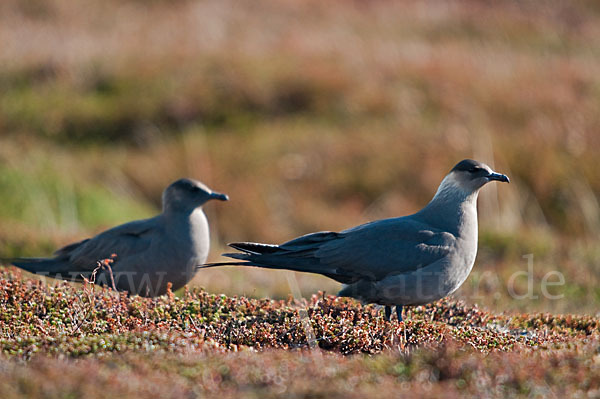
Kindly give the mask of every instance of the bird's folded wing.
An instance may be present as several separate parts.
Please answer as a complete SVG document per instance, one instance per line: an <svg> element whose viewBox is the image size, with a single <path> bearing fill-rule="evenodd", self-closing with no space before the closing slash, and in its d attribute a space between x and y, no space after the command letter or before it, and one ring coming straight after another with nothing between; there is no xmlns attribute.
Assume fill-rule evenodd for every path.
<svg viewBox="0 0 600 399"><path fill-rule="evenodd" d="M328 231L323 231L321 232L311 233L296 238L278 246L278 249L293 252L295 257L301 256L304 252L307 256L313 256L315 249L318 249L322 245L332 240L337 239L340 235L340 233Z"/></svg>
<svg viewBox="0 0 600 399"><path fill-rule="evenodd" d="M66 260L75 268L81 270L94 270L97 261L108 258L113 254L117 254L117 263L120 258L129 257L144 251L150 246L153 238L159 230L155 219L148 219L127 223L110 229L90 239L84 240L67 246L60 249L56 252L57 257Z"/></svg>
<svg viewBox="0 0 600 399"><path fill-rule="evenodd" d="M360 277L370 279L380 279L388 275L412 272L436 262L449 254L455 244L456 238L451 234L441 231L409 217L387 219L369 223L341 232L338 237L322 243L314 254L321 264L334 267L339 274Z"/></svg>

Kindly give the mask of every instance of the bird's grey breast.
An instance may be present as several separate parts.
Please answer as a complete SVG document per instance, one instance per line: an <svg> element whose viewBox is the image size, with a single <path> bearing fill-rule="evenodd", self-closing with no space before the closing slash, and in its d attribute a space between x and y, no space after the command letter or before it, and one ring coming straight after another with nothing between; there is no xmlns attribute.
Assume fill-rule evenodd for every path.
<svg viewBox="0 0 600 399"><path fill-rule="evenodd" d="M181 229L185 236L179 238L189 243L192 256L201 262L205 261L209 251L209 230L207 218L201 208L197 208L190 216L186 228Z"/></svg>
<svg viewBox="0 0 600 399"><path fill-rule="evenodd" d="M472 269L475 261L478 245L478 229L477 212L475 204L465 204L458 226L456 238L456 242L454 246L452 255L448 258L447 269L449 279L447 280L451 286L451 292L454 292L466 280Z"/></svg>

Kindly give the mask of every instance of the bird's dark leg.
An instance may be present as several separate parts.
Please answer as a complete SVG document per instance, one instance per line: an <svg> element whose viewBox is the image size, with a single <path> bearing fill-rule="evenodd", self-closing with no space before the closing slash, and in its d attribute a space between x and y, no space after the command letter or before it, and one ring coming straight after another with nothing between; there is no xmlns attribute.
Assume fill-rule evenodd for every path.
<svg viewBox="0 0 600 399"><path fill-rule="evenodd" d="M397 305L395 308L398 320L398 322L402 321L402 314L403 306L401 305Z"/></svg>
<svg viewBox="0 0 600 399"><path fill-rule="evenodd" d="M392 311L391 306L385 306L385 320L390 322L391 316Z"/></svg>

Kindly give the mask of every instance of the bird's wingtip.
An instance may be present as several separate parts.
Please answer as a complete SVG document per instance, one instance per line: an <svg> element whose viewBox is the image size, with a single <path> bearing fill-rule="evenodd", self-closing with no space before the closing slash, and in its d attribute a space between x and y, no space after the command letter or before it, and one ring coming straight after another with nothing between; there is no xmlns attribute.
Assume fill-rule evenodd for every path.
<svg viewBox="0 0 600 399"><path fill-rule="evenodd" d="M217 262L207 263L199 265L196 266L196 269L205 269L214 267L227 266L234 266L247 265L247 262L237 262L231 261L233 262L229 262L225 261L227 262ZM226 256L230 254L222 254Z"/></svg>

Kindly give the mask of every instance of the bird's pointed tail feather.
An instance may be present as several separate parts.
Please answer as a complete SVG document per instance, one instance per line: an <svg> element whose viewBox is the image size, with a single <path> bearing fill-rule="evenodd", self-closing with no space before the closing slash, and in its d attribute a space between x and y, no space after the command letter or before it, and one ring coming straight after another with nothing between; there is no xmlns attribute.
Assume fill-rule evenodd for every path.
<svg viewBox="0 0 600 399"><path fill-rule="evenodd" d="M6 263L11 264L30 273L51 277L60 276L61 278L78 281L82 279L80 276L82 272L81 270L72 270L74 269L72 265L60 259L46 258L12 258L10 259L6 259Z"/></svg>
<svg viewBox="0 0 600 399"><path fill-rule="evenodd" d="M338 270L320 265L318 260L314 258L314 248L295 246L294 250L275 245L246 242L241 243L232 243L228 246L243 252L237 253L225 253L222 255L236 260L231 261L208 263L197 266L197 268L207 268L223 266L237 266L254 267L270 269L287 270L321 274L342 282L352 282L356 280L356 276L341 274Z"/></svg>

